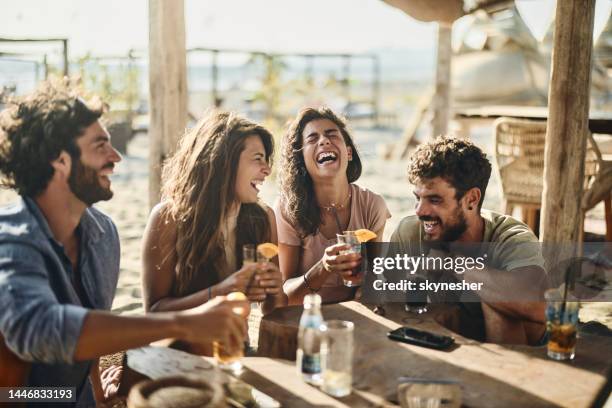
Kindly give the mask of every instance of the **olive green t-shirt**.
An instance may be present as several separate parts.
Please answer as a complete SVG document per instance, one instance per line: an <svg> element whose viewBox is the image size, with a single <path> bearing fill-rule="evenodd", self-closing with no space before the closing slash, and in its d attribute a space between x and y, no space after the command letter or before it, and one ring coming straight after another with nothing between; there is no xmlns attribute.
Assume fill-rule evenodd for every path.
<svg viewBox="0 0 612 408"><path fill-rule="evenodd" d="M488 258L491 266L497 269L509 271L517 268L529 266L537 266L544 267L544 260L541 253L541 249L538 243L538 239L528 226L511 216L482 209L481 214L484 220L484 231L482 243L493 243L487 247ZM417 256L426 254L422 244L424 240L424 231L421 223L416 215L412 215L403 218L389 240L398 243L403 252Z"/></svg>
<svg viewBox="0 0 612 408"><path fill-rule="evenodd" d="M481 210L481 215L484 220L484 230L482 244L478 245L480 254L487 253L487 265L495 269L510 271L521 267L534 266L544 267L544 261L538 239L528 226L513 217L486 210ZM427 255L428 249L424 242L424 231L421 223L416 215L404 217L392 235L390 241L397 243L398 250L411 256ZM460 332L468 337L481 341L486 339L483 314L480 302L460 301L456 303L460 309Z"/></svg>

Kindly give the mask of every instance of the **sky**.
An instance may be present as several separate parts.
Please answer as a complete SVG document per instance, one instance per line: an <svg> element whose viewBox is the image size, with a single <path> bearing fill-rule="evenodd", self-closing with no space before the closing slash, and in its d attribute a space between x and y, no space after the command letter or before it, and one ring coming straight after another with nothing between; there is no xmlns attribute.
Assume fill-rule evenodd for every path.
<svg viewBox="0 0 612 408"><path fill-rule="evenodd" d="M431 49L435 47L436 24L419 22L379 0L185 0L187 47L194 46L274 51L325 52L361 52L376 49ZM89 52L95 55L110 55L125 54L130 48L146 49L148 41L148 0L107 0L103 1L83 0L0 0L0 37L18 38L69 37L71 56L82 56ZM536 36L543 35L554 10L554 0L517 0L517 7ZM596 0L596 31L603 27L612 8L612 0ZM461 24L457 24L457 32L461 31Z"/></svg>

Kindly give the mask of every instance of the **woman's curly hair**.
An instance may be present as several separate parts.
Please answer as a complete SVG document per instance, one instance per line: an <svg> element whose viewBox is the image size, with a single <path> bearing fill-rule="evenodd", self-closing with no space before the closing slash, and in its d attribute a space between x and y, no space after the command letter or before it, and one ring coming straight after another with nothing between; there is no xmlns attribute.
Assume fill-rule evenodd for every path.
<svg viewBox="0 0 612 408"><path fill-rule="evenodd" d="M31 94L24 97L9 100L7 108L0 113L0 171L2 175L0 187L15 189L20 195L34 197L40 194L46 187L54 172L51 162L57 158L64 149L74 158L80 157L80 151L75 141L85 129L101 117L106 107L97 99L89 105L81 97L79 92L70 85L68 81L62 81L45 81Z"/></svg>
<svg viewBox="0 0 612 408"><path fill-rule="evenodd" d="M408 178L413 185L420 181L439 177L447 181L456 191L456 199L460 200L468 190L475 187L480 188L481 196L478 209L482 207L491 172L491 164L483 151L471 142L465 139L450 137L438 137L434 141L420 145L413 154L408 169Z"/></svg>
<svg viewBox="0 0 612 408"><path fill-rule="evenodd" d="M362 166L358 152L348 131L346 122L327 107L320 108L306 108L301 111L290 125L288 130L283 139L280 166L280 198L281 210L290 223L304 236L316 233L321 223L321 212L316 200L312 179L307 171L303 155L303 132L307 124L313 120L328 119L338 126L346 144L352 151L352 159L348 164L346 172L349 184L355 181L361 176Z"/></svg>

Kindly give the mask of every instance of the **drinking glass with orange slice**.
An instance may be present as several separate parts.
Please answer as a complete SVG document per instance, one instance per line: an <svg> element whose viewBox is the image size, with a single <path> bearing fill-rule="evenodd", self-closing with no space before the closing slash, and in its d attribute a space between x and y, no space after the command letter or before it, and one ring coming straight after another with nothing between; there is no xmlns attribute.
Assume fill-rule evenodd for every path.
<svg viewBox="0 0 612 408"><path fill-rule="evenodd" d="M345 231L341 234L337 234L338 243L349 245L349 248L339 252L340 255L356 253L362 254L362 243L363 243L376 238L377 234L367 229L359 229L354 231ZM360 286L363 278L362 267L362 263L353 269L350 276L343 276L343 284L348 287L355 287Z"/></svg>
<svg viewBox="0 0 612 408"><path fill-rule="evenodd" d="M235 374L241 373L243 365L240 360L244 355L244 348L241 347L235 350L229 350L227 346L217 341L213 341L213 356L221 369L229 371ZM241 292L231 292L225 298L230 301L247 300L247 296ZM233 307L232 312L238 315L242 316L246 319L248 316L248 310L246 310L242 307Z"/></svg>

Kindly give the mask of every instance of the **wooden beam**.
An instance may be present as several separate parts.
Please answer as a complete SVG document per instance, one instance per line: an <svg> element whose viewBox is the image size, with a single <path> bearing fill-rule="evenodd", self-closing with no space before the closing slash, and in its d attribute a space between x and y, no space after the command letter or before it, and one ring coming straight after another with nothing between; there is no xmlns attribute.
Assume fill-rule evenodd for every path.
<svg viewBox="0 0 612 408"><path fill-rule="evenodd" d="M451 43L452 25L447 23L439 22L438 27L437 63L435 92L433 101L434 115L432 121L432 135L434 138L447 133L450 111L450 92L451 70L452 48Z"/></svg>
<svg viewBox="0 0 612 408"><path fill-rule="evenodd" d="M583 192L584 168L588 123L595 0L557 0L553 49L552 54L551 77L548 96L549 114L546 137L541 223L541 241L549 243L569 243L578 241L581 216L581 199ZM559 254L552 252L546 256L548 260L560 261Z"/></svg>
<svg viewBox="0 0 612 408"><path fill-rule="evenodd" d="M150 172L149 179L149 204L153 207L159 200L162 161L173 152L180 136L184 131L187 121L187 89L184 0L149 0L149 73L150 107L149 146L150 150L149 161Z"/></svg>

